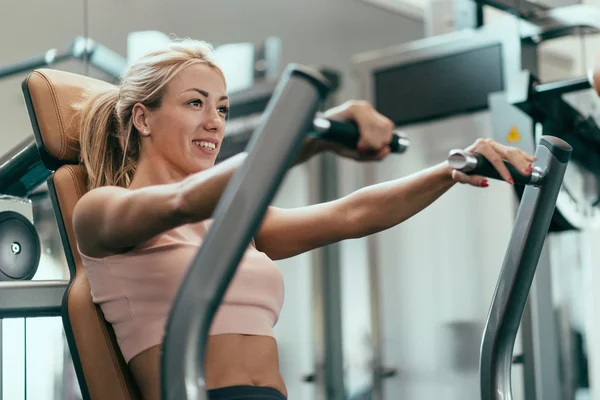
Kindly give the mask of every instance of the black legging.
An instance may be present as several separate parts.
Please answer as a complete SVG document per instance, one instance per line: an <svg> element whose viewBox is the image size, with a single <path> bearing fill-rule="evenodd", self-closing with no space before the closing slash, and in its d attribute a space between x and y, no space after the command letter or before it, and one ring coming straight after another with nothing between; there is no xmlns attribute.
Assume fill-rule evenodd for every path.
<svg viewBox="0 0 600 400"><path fill-rule="evenodd" d="M279 391L273 388L256 386L232 386L221 388L208 390L208 400L287 400L285 396Z"/></svg>

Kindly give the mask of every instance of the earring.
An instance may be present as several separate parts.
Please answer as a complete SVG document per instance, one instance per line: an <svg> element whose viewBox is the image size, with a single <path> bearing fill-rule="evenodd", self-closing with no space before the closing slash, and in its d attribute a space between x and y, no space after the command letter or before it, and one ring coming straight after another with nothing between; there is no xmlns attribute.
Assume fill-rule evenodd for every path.
<svg viewBox="0 0 600 400"><path fill-rule="evenodd" d="M149 130L148 129L144 129L143 133L147 135L149 132Z"/></svg>

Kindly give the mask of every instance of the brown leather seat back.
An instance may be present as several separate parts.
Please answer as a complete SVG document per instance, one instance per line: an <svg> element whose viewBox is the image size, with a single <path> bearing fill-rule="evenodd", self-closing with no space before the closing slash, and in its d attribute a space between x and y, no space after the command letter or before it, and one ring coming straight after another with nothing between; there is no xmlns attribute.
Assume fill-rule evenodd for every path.
<svg viewBox="0 0 600 400"><path fill-rule="evenodd" d="M92 302L90 287L78 251L72 224L72 216L75 205L87 190L85 169L78 164L79 152L79 134L73 105L83 98L85 93L103 88L110 84L84 76L51 69L40 69L31 73L23 83L23 90L38 149L47 168L56 172L47 181L69 267L71 282L63 300L63 324L84 399L99 400L117 400L142 399L137 386L120 352L112 327L105 320L99 307Z"/></svg>

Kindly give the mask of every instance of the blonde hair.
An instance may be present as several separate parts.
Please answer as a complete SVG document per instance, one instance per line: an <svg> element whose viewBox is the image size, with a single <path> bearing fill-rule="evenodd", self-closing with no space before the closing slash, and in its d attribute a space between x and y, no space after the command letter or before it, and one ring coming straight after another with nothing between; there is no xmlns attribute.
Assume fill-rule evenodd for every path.
<svg viewBox="0 0 600 400"><path fill-rule="evenodd" d="M100 93L95 93L76 106L79 114L80 150L80 162L85 166L88 177L88 189L110 185L126 187L130 184L138 164L141 144L140 136L132 121L132 111L135 104L140 103L151 109L159 108L168 83L183 69L193 64L202 63L207 64L219 72L225 81L223 73L212 59L213 47L204 41L185 39L173 41L167 48L147 54L136 61L124 74L119 85Z"/></svg>

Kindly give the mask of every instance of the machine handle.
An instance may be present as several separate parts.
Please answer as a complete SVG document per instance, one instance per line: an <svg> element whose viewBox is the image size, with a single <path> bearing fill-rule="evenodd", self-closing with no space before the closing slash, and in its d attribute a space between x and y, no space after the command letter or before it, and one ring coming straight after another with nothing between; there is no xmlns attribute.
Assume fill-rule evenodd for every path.
<svg viewBox="0 0 600 400"><path fill-rule="evenodd" d="M503 180L498 172L489 161L481 154L456 149L450 151L448 159L449 165L454 169L462 172L468 175L479 175L494 179ZM514 181L515 185L532 185L536 186L542 183L543 173L537 168L534 169L531 175L522 175L513 165L506 161L504 163L512 177Z"/></svg>
<svg viewBox="0 0 600 400"><path fill-rule="evenodd" d="M356 149L360 136L358 126L353 122L344 122L332 120L322 117L316 117L313 121L313 131L312 136L344 145L346 147ZM410 145L408 137L402 132L398 130L394 130L393 137L389 145L391 152L399 154L404 153Z"/></svg>

